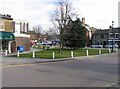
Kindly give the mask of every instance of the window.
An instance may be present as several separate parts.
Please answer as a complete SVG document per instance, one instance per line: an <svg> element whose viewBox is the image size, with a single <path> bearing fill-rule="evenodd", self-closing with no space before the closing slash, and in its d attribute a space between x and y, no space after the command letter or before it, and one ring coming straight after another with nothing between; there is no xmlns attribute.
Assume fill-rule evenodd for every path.
<svg viewBox="0 0 120 89"><path fill-rule="evenodd" d="M0 29L4 29L4 21L2 20L0 20Z"/></svg>
<svg viewBox="0 0 120 89"><path fill-rule="evenodd" d="M109 33L109 39L113 39L113 33Z"/></svg>
<svg viewBox="0 0 120 89"><path fill-rule="evenodd" d="M119 33L115 33L115 39L119 39Z"/></svg>
<svg viewBox="0 0 120 89"><path fill-rule="evenodd" d="M104 38L104 35L101 35L101 38Z"/></svg>

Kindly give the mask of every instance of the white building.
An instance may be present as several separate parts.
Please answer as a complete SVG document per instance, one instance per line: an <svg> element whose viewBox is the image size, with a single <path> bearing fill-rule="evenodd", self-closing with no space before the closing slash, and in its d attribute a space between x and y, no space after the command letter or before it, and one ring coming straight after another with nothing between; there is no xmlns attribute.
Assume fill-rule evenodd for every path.
<svg viewBox="0 0 120 89"><path fill-rule="evenodd" d="M17 19L15 20L14 21L15 26L14 31L16 33L23 33L28 32L29 28L29 22L26 20L19 20Z"/></svg>
<svg viewBox="0 0 120 89"><path fill-rule="evenodd" d="M14 28L13 31L15 38L17 48L19 46L24 46L25 50L23 51L27 51L30 50L30 35L24 34L29 31L29 22L26 20L21 20L15 19L13 20L14 24Z"/></svg>

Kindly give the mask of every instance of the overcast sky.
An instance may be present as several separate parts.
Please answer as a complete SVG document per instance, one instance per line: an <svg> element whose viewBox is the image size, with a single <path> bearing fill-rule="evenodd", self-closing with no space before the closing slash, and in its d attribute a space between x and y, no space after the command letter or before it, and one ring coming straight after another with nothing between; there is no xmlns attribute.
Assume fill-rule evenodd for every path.
<svg viewBox="0 0 120 89"><path fill-rule="evenodd" d="M27 20L29 21L31 27L39 24L43 26L43 29L47 30L50 25L49 19L49 12L55 7L55 3L54 5L53 2L57 2L59 0L0 0L0 14L11 14L14 19ZM120 0L72 0L72 4L74 8L78 11L79 15L80 18L85 17L86 19L86 24L90 25L92 27L104 29L110 28L109 27L112 23L113 20L114 22L114 27L118 27L118 3Z"/></svg>

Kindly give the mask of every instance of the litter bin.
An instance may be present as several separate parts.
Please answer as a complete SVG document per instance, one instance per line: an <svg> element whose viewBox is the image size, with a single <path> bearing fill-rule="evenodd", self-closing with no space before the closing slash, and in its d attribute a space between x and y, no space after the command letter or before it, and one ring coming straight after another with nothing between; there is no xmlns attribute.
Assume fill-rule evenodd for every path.
<svg viewBox="0 0 120 89"><path fill-rule="evenodd" d="M19 46L18 45L17 50L19 50L19 52L23 52L24 50L24 46Z"/></svg>

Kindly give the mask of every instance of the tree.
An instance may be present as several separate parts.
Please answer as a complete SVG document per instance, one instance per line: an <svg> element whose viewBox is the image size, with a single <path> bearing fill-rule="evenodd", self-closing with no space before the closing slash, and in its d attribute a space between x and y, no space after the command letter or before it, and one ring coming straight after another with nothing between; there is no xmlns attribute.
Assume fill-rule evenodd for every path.
<svg viewBox="0 0 120 89"><path fill-rule="evenodd" d="M55 40L59 39L59 35L56 33L58 33L57 30L53 29L55 28L50 28L48 29L50 30L46 31L48 35L47 38L47 40L52 40L50 41Z"/></svg>
<svg viewBox="0 0 120 89"><path fill-rule="evenodd" d="M33 32L34 30L37 36L37 40L38 42L41 34L42 34L42 30L43 30L41 26L39 24L38 26L34 26L33 28Z"/></svg>
<svg viewBox="0 0 120 89"><path fill-rule="evenodd" d="M51 20L53 24L55 29L59 31L59 35L60 43L59 51L62 52L63 43L64 33L64 32L67 27L67 26L69 19L74 17L78 15L75 13L77 12L73 11L73 9L69 0L59 0L58 4L56 8L51 15Z"/></svg>
<svg viewBox="0 0 120 89"><path fill-rule="evenodd" d="M86 46L86 31L84 27L83 27L81 22L79 18L74 21L70 20L70 23L67 30L66 29L65 39L64 37L65 43L64 42L65 46L76 49L81 48Z"/></svg>

